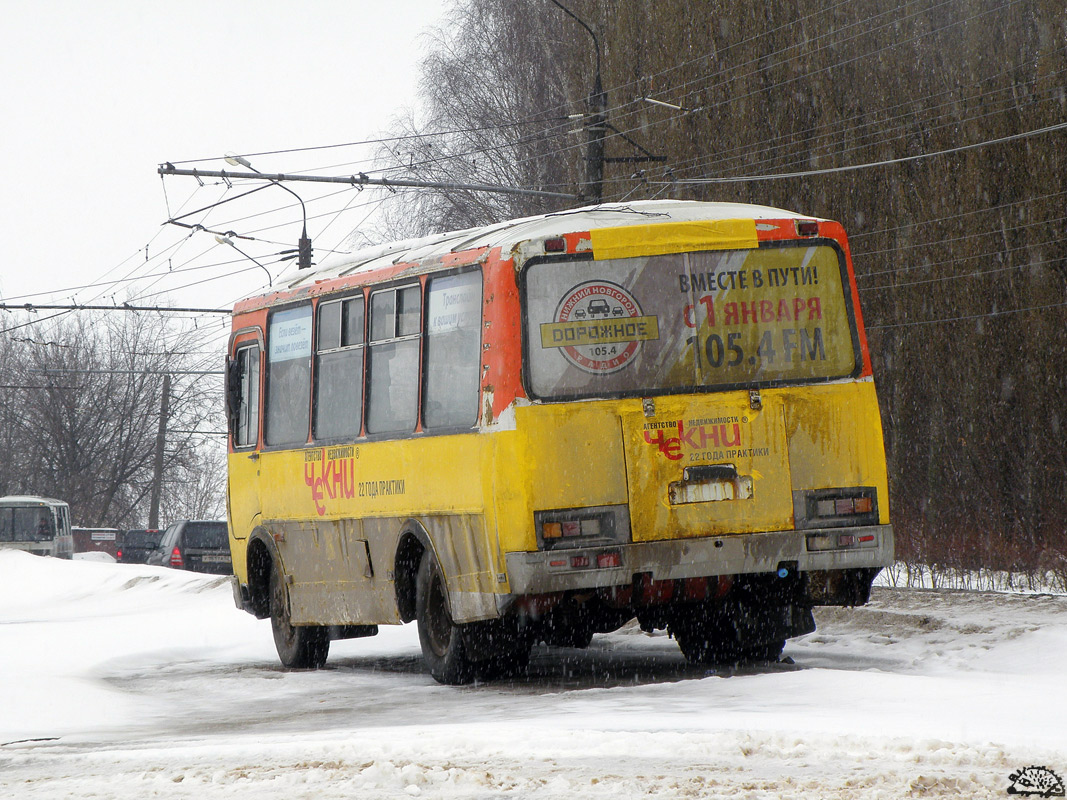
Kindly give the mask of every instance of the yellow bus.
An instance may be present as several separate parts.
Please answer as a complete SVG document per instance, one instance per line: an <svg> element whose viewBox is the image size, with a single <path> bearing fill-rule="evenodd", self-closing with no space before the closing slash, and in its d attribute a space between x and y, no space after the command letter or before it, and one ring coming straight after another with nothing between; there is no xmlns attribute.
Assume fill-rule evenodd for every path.
<svg viewBox="0 0 1067 800"><path fill-rule="evenodd" d="M436 680L454 685L524 666L535 643L580 647L636 618L645 630L666 629L693 663L777 659L787 639L814 631L813 606L865 604L876 573L894 559L881 422L845 231L834 222L758 205L653 201L586 208L382 246L336 260L235 306L228 358L228 506L236 604L272 624L279 657L288 668L324 665L331 639L373 635L380 625L416 621L425 662Z"/></svg>

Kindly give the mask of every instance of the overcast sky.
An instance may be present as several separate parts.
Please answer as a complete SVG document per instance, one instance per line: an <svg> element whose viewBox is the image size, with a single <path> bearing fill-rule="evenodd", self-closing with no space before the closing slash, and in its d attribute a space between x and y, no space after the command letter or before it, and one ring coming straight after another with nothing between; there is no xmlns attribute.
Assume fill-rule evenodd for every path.
<svg viewBox="0 0 1067 800"><path fill-rule="evenodd" d="M225 152L257 153L359 141L384 133L393 117L414 105L418 61L428 44L420 35L441 20L446 0L313 0L303 3L250 0L93 0L6 0L0 30L0 61L3 73L3 177L0 181L4 252L0 276L0 296L13 302L121 302L130 292L150 303L164 299L151 293L235 270L206 268L178 279L157 276L162 263L168 269L241 257L209 236L162 225L169 215L207 205L224 196L225 185L199 189L194 178L157 176L158 164L221 156ZM250 159L255 167L268 171L322 170L323 174L352 174L369 148L341 148ZM247 262L250 272L173 291L172 302L223 306L266 283L267 275ZM258 225L242 218L269 195L274 208L294 201L274 186L245 201L234 201L206 221L248 232ZM365 215L356 199L345 217L313 219L308 229L318 244L334 244ZM299 227L264 231L264 238L295 243ZM255 255L269 245L243 242L242 248ZM198 164L207 170L228 168L218 159ZM128 275L139 280L103 285Z"/></svg>

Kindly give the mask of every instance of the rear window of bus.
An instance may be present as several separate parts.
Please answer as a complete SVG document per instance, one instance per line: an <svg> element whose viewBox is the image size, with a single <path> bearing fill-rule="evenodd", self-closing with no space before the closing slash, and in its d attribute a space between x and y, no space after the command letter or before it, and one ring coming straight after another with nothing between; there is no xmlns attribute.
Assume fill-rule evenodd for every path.
<svg viewBox="0 0 1067 800"><path fill-rule="evenodd" d="M831 243L774 245L747 250L720 250L617 259L547 259L531 263L523 276L526 320L526 373L531 396L545 398L620 395L824 381L858 375L862 364L846 269L841 251Z"/></svg>

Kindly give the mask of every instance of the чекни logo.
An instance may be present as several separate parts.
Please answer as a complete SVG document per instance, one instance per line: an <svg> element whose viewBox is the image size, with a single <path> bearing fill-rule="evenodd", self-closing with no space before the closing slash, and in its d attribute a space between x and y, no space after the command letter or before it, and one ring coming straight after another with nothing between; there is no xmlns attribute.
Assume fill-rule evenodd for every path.
<svg viewBox="0 0 1067 800"><path fill-rule="evenodd" d="M1065 788L1063 780L1048 768L1043 766L1031 766L1011 774L1009 778L1012 782L1007 790L1008 794L1025 796L1044 797L1065 797Z"/></svg>

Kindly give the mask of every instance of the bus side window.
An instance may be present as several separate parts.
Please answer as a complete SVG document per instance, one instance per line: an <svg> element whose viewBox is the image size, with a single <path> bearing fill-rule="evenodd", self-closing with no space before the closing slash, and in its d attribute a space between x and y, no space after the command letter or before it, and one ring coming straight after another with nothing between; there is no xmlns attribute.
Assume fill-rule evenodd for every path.
<svg viewBox="0 0 1067 800"><path fill-rule="evenodd" d="M234 447L253 446L257 443L258 435L259 393L259 380L260 370L258 345L239 348L230 364L230 369L227 401L228 405Z"/></svg>
<svg viewBox="0 0 1067 800"><path fill-rule="evenodd" d="M314 434L316 438L357 437L360 431L363 385L364 336L364 298L360 295L342 300L319 303L318 309L315 380Z"/></svg>
<svg viewBox="0 0 1067 800"><path fill-rule="evenodd" d="M474 271L431 279L428 291L427 335L424 361L423 422L426 429L472 427L477 421L480 381L482 284L480 272Z"/></svg>
<svg viewBox="0 0 1067 800"><path fill-rule="evenodd" d="M312 347L312 310L309 304L272 313L269 324L267 362L266 443L270 445L306 443L308 437L310 416L311 365Z"/></svg>
<svg viewBox="0 0 1067 800"><path fill-rule="evenodd" d="M417 419L417 405L419 378L419 346L421 314L421 290L418 284L373 292L370 302L370 339L368 361L368 386L366 427L368 433L409 433L414 431Z"/></svg>

